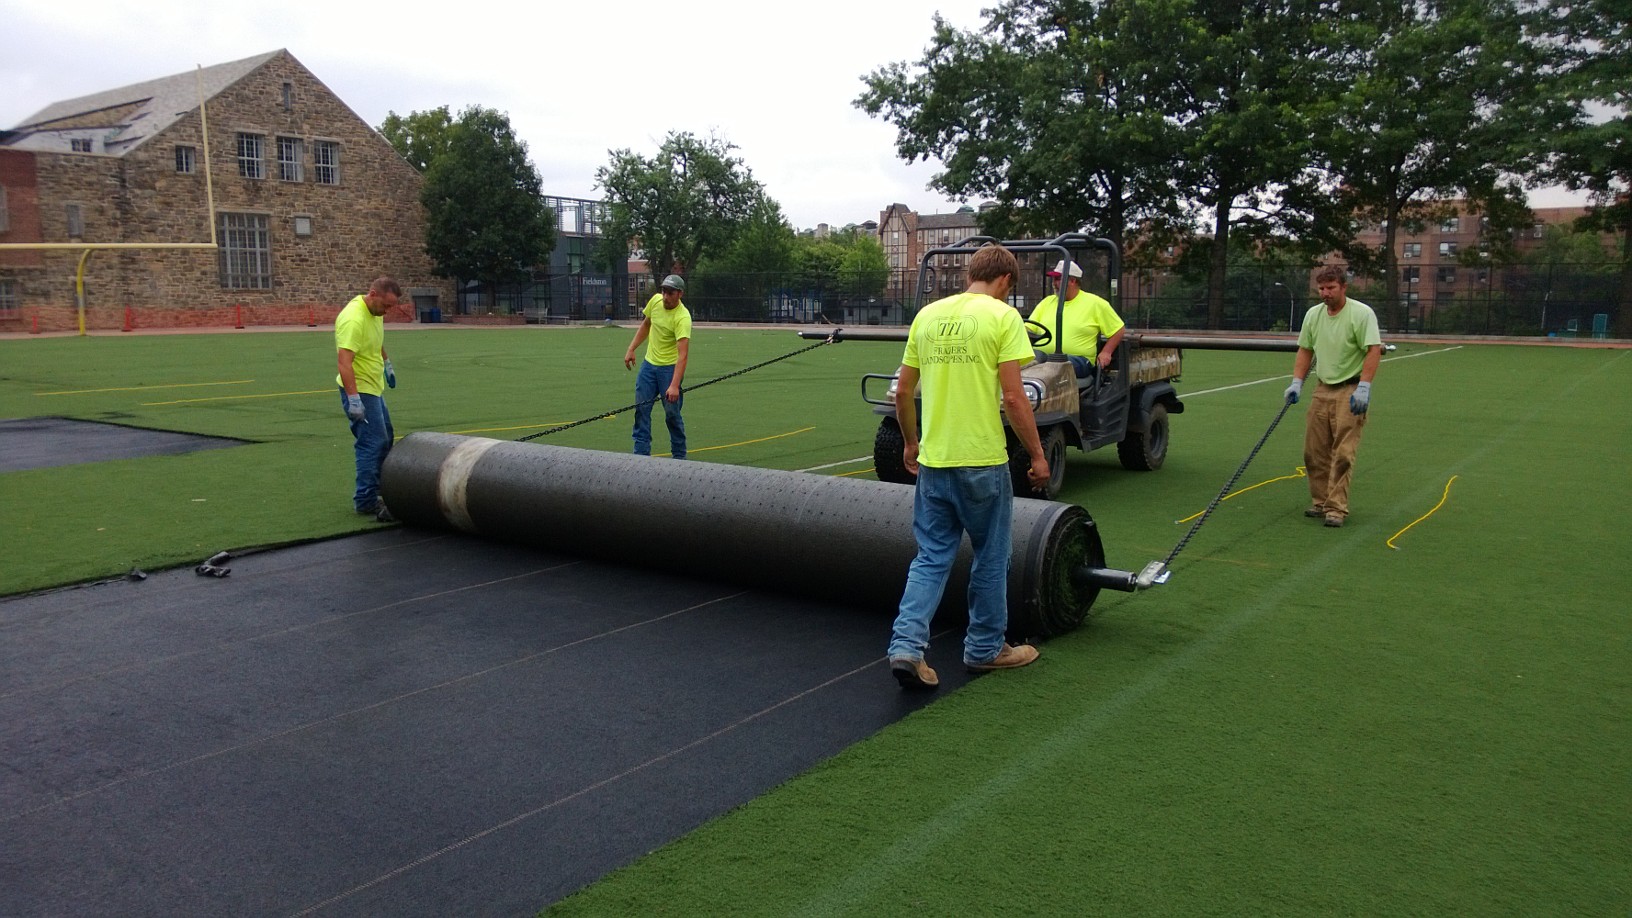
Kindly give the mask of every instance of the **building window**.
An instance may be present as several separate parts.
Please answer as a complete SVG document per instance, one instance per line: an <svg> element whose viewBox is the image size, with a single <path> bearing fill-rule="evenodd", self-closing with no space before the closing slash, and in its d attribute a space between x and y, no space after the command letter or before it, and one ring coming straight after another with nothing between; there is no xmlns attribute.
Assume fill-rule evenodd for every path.
<svg viewBox="0 0 1632 918"><path fill-rule="evenodd" d="M5 186L0 186L0 233L9 231L9 209L7 201L7 194Z"/></svg>
<svg viewBox="0 0 1632 918"><path fill-rule="evenodd" d="M240 176L252 179L264 179L263 154L263 139L261 135L240 133L237 136L237 154Z"/></svg>
<svg viewBox="0 0 1632 918"><path fill-rule="evenodd" d="M296 215L293 219L293 228L295 236L311 236L313 231L312 226L312 217L308 215Z"/></svg>
<svg viewBox="0 0 1632 918"><path fill-rule="evenodd" d="M1545 224L1538 222L1533 225L1532 232L1532 237L1536 239L1542 239L1544 236Z"/></svg>
<svg viewBox="0 0 1632 918"><path fill-rule="evenodd" d="M0 279L0 318L15 318L19 305L16 281L9 279Z"/></svg>
<svg viewBox="0 0 1632 918"><path fill-rule="evenodd" d="M93 151L93 141L90 139L70 139L71 152L80 153L89 153Z"/></svg>
<svg viewBox="0 0 1632 918"><path fill-rule="evenodd" d="M1414 305L1420 302L1420 294L1416 292L1410 292L1405 295L1406 304Z"/></svg>
<svg viewBox="0 0 1632 918"><path fill-rule="evenodd" d="M1421 258L1422 246L1421 242L1414 242L1412 243L1405 243L1403 247L1402 258Z"/></svg>
<svg viewBox="0 0 1632 918"><path fill-rule="evenodd" d="M1403 280L1408 285L1414 285L1420 283L1420 267L1414 266L1403 268Z"/></svg>
<svg viewBox="0 0 1632 918"><path fill-rule="evenodd" d="M1457 255L1458 245L1454 242L1440 242L1438 249L1440 257L1453 257Z"/></svg>
<svg viewBox="0 0 1632 918"><path fill-rule="evenodd" d="M1456 216L1451 216L1440 223L1440 233L1458 233L1460 230L1460 218Z"/></svg>
<svg viewBox="0 0 1632 918"><path fill-rule="evenodd" d="M177 145L175 149L175 169L177 173L188 174L194 173L196 166L196 150L193 146Z"/></svg>
<svg viewBox="0 0 1632 918"><path fill-rule="evenodd" d="M219 218L219 262L221 287L231 289L271 289L270 247L268 226L269 218L263 214L220 213Z"/></svg>
<svg viewBox="0 0 1632 918"><path fill-rule="evenodd" d="M1456 281L1456 269L1453 267L1440 267L1438 270L1438 282L1441 284L1454 284Z"/></svg>
<svg viewBox="0 0 1632 918"><path fill-rule="evenodd" d="M66 214L67 234L69 238L74 239L81 238L84 234L84 224L81 204L66 204Z"/></svg>
<svg viewBox="0 0 1632 918"><path fill-rule="evenodd" d="M280 180L288 182L300 182L303 178L303 146L300 138L277 137L277 152Z"/></svg>
<svg viewBox="0 0 1632 918"><path fill-rule="evenodd" d="M292 82L283 82L281 85L281 99L283 108L287 111L292 108Z"/></svg>
<svg viewBox="0 0 1632 918"><path fill-rule="evenodd" d="M313 151L315 181L320 184L335 185L340 184L340 146L338 142L330 141L315 141Z"/></svg>

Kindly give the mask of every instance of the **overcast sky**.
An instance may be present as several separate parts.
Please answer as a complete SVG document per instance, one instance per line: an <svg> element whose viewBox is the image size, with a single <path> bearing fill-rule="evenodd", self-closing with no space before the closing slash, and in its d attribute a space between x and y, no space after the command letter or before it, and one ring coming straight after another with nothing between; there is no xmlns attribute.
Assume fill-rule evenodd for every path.
<svg viewBox="0 0 1632 918"><path fill-rule="evenodd" d="M940 163L904 163L895 155L893 127L854 108L865 75L887 63L917 60L929 41L935 12L962 29L978 28L990 0L820 0L810 3L625 0L530 4L484 0L377 2L349 0L301 4L258 3L0 0L0 126L12 127L53 102L286 48L368 123L377 127L387 114L477 104L505 112L541 174L545 194L598 199L593 176L616 148L651 156L670 130L727 139L797 228L862 222L896 201L924 213L954 212L960 204L926 188ZM1537 207L1570 202L1544 194L1531 201Z"/></svg>
<svg viewBox="0 0 1632 918"><path fill-rule="evenodd" d="M964 29L980 26L983 0L830 0L793 4L723 0L659 3L652 0L522 3L475 0L382 3L353 0L297 4L262 3L0 0L0 126L11 128L49 103L286 48L368 123L377 127L387 114L477 104L506 112L540 173L546 194L598 199L593 176L616 148L651 156L669 131L715 134L739 146L738 154L797 228L862 222L897 200L925 213L954 211L961 205L925 188L940 164L905 164L894 153L894 128L854 107L865 74L890 62L917 60L929 41L935 12Z"/></svg>

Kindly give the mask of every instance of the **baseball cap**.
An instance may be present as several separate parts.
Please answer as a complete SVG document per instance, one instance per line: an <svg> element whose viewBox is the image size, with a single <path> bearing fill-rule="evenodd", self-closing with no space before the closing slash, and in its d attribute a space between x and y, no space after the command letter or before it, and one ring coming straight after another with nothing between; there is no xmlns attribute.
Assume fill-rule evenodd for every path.
<svg viewBox="0 0 1632 918"><path fill-rule="evenodd" d="M1055 277L1060 276L1065 269L1066 261L1062 259L1048 272L1048 276ZM1083 277L1083 273L1079 264L1072 262L1070 266L1070 276L1079 279Z"/></svg>
<svg viewBox="0 0 1632 918"><path fill-rule="evenodd" d="M675 274L670 274L664 278L660 286L663 288L673 289L677 291L684 292L685 288L685 282L683 278Z"/></svg>

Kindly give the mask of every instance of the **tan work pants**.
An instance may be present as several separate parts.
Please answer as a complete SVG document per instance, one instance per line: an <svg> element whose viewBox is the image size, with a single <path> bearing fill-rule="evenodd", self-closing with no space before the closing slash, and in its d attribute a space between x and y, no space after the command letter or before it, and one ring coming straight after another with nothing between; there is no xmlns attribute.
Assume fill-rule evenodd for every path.
<svg viewBox="0 0 1632 918"><path fill-rule="evenodd" d="M1348 399L1357 387L1353 381L1335 386L1320 381L1316 387L1307 412L1304 459L1313 506L1331 514L1346 516L1349 511L1348 495L1354 464L1367 416L1352 414Z"/></svg>

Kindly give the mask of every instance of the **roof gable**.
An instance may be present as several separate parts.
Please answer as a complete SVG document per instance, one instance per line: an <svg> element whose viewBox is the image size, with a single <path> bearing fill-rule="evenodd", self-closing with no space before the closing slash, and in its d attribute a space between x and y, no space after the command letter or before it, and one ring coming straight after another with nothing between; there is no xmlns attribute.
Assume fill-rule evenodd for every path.
<svg viewBox="0 0 1632 918"><path fill-rule="evenodd" d="M101 152L119 156L140 145L199 107L201 85L204 98L212 98L286 51L281 50L54 103L16 125L6 145L23 149L69 152L72 140L95 137L101 141Z"/></svg>

